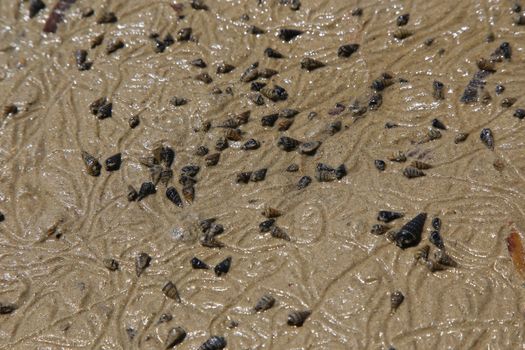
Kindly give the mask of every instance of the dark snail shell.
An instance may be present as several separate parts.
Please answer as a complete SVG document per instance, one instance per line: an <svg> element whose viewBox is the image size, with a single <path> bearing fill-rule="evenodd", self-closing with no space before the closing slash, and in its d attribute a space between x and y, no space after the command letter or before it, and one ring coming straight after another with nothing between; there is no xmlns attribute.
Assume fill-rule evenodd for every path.
<svg viewBox="0 0 525 350"><path fill-rule="evenodd" d="M160 146L153 149L153 153L154 157L157 162L158 163L162 164L167 167L171 167L175 157L175 153L171 147L167 146Z"/></svg>
<svg viewBox="0 0 525 350"><path fill-rule="evenodd" d="M414 178L425 176L425 173L421 170L417 168L413 167L406 167L403 171L403 175L409 179Z"/></svg>
<svg viewBox="0 0 525 350"><path fill-rule="evenodd" d="M203 145L202 145L198 147L197 148L194 154L200 157L202 157L206 156L209 152L209 148Z"/></svg>
<svg viewBox="0 0 525 350"><path fill-rule="evenodd" d="M282 40L287 42L304 33L303 32L303 31L295 29L280 29L278 35L278 37Z"/></svg>
<svg viewBox="0 0 525 350"><path fill-rule="evenodd" d="M225 138L231 141L240 141L242 138L242 133L240 129L236 128L236 129L231 128L227 128L225 134L224 133Z"/></svg>
<svg viewBox="0 0 525 350"><path fill-rule="evenodd" d="M282 87L277 85L273 85L273 86L274 87L266 86L260 90L260 93L265 97L269 99L274 102L282 101L287 100L288 96L288 94L286 90Z"/></svg>
<svg viewBox="0 0 525 350"><path fill-rule="evenodd" d="M456 144L464 142L468 138L469 134L467 133L458 133L454 138L454 143Z"/></svg>
<svg viewBox="0 0 525 350"><path fill-rule="evenodd" d="M190 27L180 29L177 33L176 36L177 41L186 41L190 40L192 32L192 28Z"/></svg>
<svg viewBox="0 0 525 350"><path fill-rule="evenodd" d="M392 33L393 37L398 40L402 40L407 38L413 35L413 31L403 28L399 28Z"/></svg>
<svg viewBox="0 0 525 350"><path fill-rule="evenodd" d="M207 166L214 166L218 164L220 157L220 153L212 153L214 154L210 154L205 157L205 162Z"/></svg>
<svg viewBox="0 0 525 350"><path fill-rule="evenodd" d="M340 102L336 103L334 108L333 108L328 111L328 115L338 115L342 113L343 113L346 108L346 106L342 103L338 103Z"/></svg>
<svg viewBox="0 0 525 350"><path fill-rule="evenodd" d="M254 25L253 25L249 27L248 32L250 34L255 35L264 34L265 32L265 30Z"/></svg>
<svg viewBox="0 0 525 350"><path fill-rule="evenodd" d="M194 76L194 78L195 80L203 82L205 84L210 84L213 82L213 78L206 72L202 72Z"/></svg>
<svg viewBox="0 0 525 350"><path fill-rule="evenodd" d="M264 221L259 224L259 229L261 233L265 233L270 231L275 222L275 219L269 219Z"/></svg>
<svg viewBox="0 0 525 350"><path fill-rule="evenodd" d="M181 168L181 174L191 177L195 177L198 173L200 171L200 167L197 165L188 165Z"/></svg>
<svg viewBox="0 0 525 350"><path fill-rule="evenodd" d="M207 66L207 65L203 59L199 58L198 58L191 61L190 60L190 65L200 68L206 68Z"/></svg>
<svg viewBox="0 0 525 350"><path fill-rule="evenodd" d="M299 165L294 163L293 163L289 165L286 169L287 172L297 172L299 169Z"/></svg>
<svg viewBox="0 0 525 350"><path fill-rule="evenodd" d="M201 10L206 11L210 9L208 7L203 0L192 0L190 5L191 5L192 8L196 10ZM202 349L205 350L207 349Z"/></svg>
<svg viewBox="0 0 525 350"><path fill-rule="evenodd" d="M335 121L329 123L326 129L329 135L333 135L332 136L338 132L342 129L342 122L340 121Z"/></svg>
<svg viewBox="0 0 525 350"><path fill-rule="evenodd" d="M520 109L516 109L513 115L515 117L519 119L520 119L520 120L525 118L525 109L524 109L518 108Z"/></svg>
<svg viewBox="0 0 525 350"><path fill-rule="evenodd" d="M88 70L92 67L92 62L88 62L87 59L88 52L87 51L82 49L79 49L74 52L74 54L78 70L81 71Z"/></svg>
<svg viewBox="0 0 525 350"><path fill-rule="evenodd" d="M89 106L90 110L93 115L97 116L98 119L104 119L112 116L112 103L107 101L106 97L102 97L92 102Z"/></svg>
<svg viewBox="0 0 525 350"><path fill-rule="evenodd" d="M220 277L221 276L224 274L228 273L229 270L231 265L232 257L228 257L214 267L214 271L216 275Z"/></svg>
<svg viewBox="0 0 525 350"><path fill-rule="evenodd" d="M139 160L140 164L148 168L151 168L159 165L158 161L152 156L148 156L146 157L140 157Z"/></svg>
<svg viewBox="0 0 525 350"><path fill-rule="evenodd" d="M289 3L290 9L290 10L295 11L299 11L299 10L301 7L301 0L290 0L290 5Z"/></svg>
<svg viewBox="0 0 525 350"><path fill-rule="evenodd" d="M224 349L227 345L227 342L225 338L221 336L212 336L201 345L198 349L199 350L220 350Z"/></svg>
<svg viewBox="0 0 525 350"><path fill-rule="evenodd" d="M374 160L374 165L378 171L384 171L386 168L386 163L382 160Z"/></svg>
<svg viewBox="0 0 525 350"><path fill-rule="evenodd" d="M175 284L173 282L169 281L163 286L162 291L165 295L167 297L176 301L180 303L181 299L178 291Z"/></svg>
<svg viewBox="0 0 525 350"><path fill-rule="evenodd" d="M38 13L46 7L45 3L41 0L30 0L29 3L29 17L31 18L35 17Z"/></svg>
<svg viewBox="0 0 525 350"><path fill-rule="evenodd" d="M192 203L195 198L195 188L192 186L194 185L187 185L183 187L181 192L182 192L183 197L189 202Z"/></svg>
<svg viewBox="0 0 525 350"><path fill-rule="evenodd" d="M444 249L444 242L439 232L440 231L434 230L436 231L432 231L429 236L429 241L436 246L436 247L440 249Z"/></svg>
<svg viewBox="0 0 525 350"><path fill-rule="evenodd" d="M146 182L142 183L140 188L138 194L137 200L140 201L146 197L155 193L156 193L156 189L154 184L151 182Z"/></svg>
<svg viewBox="0 0 525 350"><path fill-rule="evenodd" d="M264 180L266 176L267 170L266 168L262 168L255 171L254 170L250 177L250 181L255 182L259 182Z"/></svg>
<svg viewBox="0 0 525 350"><path fill-rule="evenodd" d="M316 141L308 141L310 142L305 142L299 145L299 151L301 154L310 155L314 155L318 148L320 147L321 143L322 142Z"/></svg>
<svg viewBox="0 0 525 350"><path fill-rule="evenodd" d="M277 125L278 127L278 131L285 131L289 129L293 123L294 121L294 119L283 119L279 121Z"/></svg>
<svg viewBox="0 0 525 350"><path fill-rule="evenodd" d="M280 118L289 119L295 117L299 112L298 110L290 108L284 108L277 113L277 116Z"/></svg>
<svg viewBox="0 0 525 350"><path fill-rule="evenodd" d="M442 271L447 269L447 267L434 260L427 259L424 263L428 270L432 272Z"/></svg>
<svg viewBox="0 0 525 350"><path fill-rule="evenodd" d="M377 220L380 221L387 223L397 219L400 218L404 217L404 215L403 213L391 211L382 210L378 212Z"/></svg>
<svg viewBox="0 0 525 350"><path fill-rule="evenodd" d="M227 63L221 63L217 66L216 73L219 74L225 74L229 73L235 69L235 66L232 65Z"/></svg>
<svg viewBox="0 0 525 350"><path fill-rule="evenodd" d="M183 207L183 203L181 198L178 192L175 188L176 187L168 187L166 191L166 195L169 200L173 203L179 207Z"/></svg>
<svg viewBox="0 0 525 350"><path fill-rule="evenodd" d="M323 163L318 163L316 167L315 174L316 179L320 182L328 182L333 181L338 178L337 177L336 170L331 167Z"/></svg>
<svg viewBox="0 0 525 350"><path fill-rule="evenodd" d="M435 118L434 120L433 118L431 125L435 128L443 130L445 130L447 129L445 125L439 120Z"/></svg>
<svg viewBox="0 0 525 350"><path fill-rule="evenodd" d="M398 26L404 26L407 24L408 24L410 18L410 14L406 13L406 14L399 15L396 20L397 27Z"/></svg>
<svg viewBox="0 0 525 350"><path fill-rule="evenodd" d="M173 172L172 170L168 168L163 168L165 169L162 169L158 176L159 181L164 185L167 186L169 182L173 176Z"/></svg>
<svg viewBox="0 0 525 350"><path fill-rule="evenodd" d="M161 174L164 168L160 165L153 165L153 166L149 168L151 179L154 185L157 185L160 180Z"/></svg>
<svg viewBox="0 0 525 350"><path fill-rule="evenodd" d="M173 315L169 313L164 313L159 317L158 324L162 323L166 323L171 321L173 319Z"/></svg>
<svg viewBox="0 0 525 350"><path fill-rule="evenodd" d="M275 238L284 239L282 240L290 241L291 239L289 235L282 229L275 225L274 224L271 228L271 236Z"/></svg>
<svg viewBox="0 0 525 350"><path fill-rule="evenodd" d="M311 314L312 312L309 310L306 310L302 311L293 311L289 313L287 320L287 324L291 326L300 327L303 325L306 320Z"/></svg>
<svg viewBox="0 0 525 350"><path fill-rule="evenodd" d="M374 224L371 229L370 232L371 234L376 235L382 235L387 232L390 228L388 225L378 224Z"/></svg>
<svg viewBox="0 0 525 350"><path fill-rule="evenodd" d="M263 106L265 102L264 101L263 95L260 93L249 94L248 98L254 105L259 106ZM262 91L264 89L262 88L258 91Z"/></svg>
<svg viewBox="0 0 525 350"><path fill-rule="evenodd" d="M141 277L139 276L144 272L146 268L148 268L152 259L147 253L140 253L136 256L135 261L135 265L136 273L137 277Z"/></svg>
<svg viewBox="0 0 525 350"><path fill-rule="evenodd" d="M10 314L17 310L18 306L14 304L12 304L0 303L0 315L5 315Z"/></svg>
<svg viewBox="0 0 525 350"><path fill-rule="evenodd" d="M96 177L100 175L101 169L101 165L95 157L84 151L82 151L82 158L84 162L86 169L87 173L92 176Z"/></svg>
<svg viewBox="0 0 525 350"><path fill-rule="evenodd" d="M289 152L295 149L299 146L300 142L298 140L285 136L281 136L277 142L277 146L281 149L287 152Z"/></svg>
<svg viewBox="0 0 525 350"><path fill-rule="evenodd" d="M201 220L200 220L198 224L201 229L202 232L204 232L208 231L211 227L211 226L216 220L216 218L215 218L211 217L213 218L209 218Z"/></svg>
<svg viewBox="0 0 525 350"><path fill-rule="evenodd" d="M277 74L278 74L278 71L268 68L264 68L259 70L259 75L261 78L265 78L268 79ZM274 85L274 88L277 88L278 90L282 90L279 93L285 92L283 88L276 85Z"/></svg>
<svg viewBox="0 0 525 350"><path fill-rule="evenodd" d="M103 264L107 269L111 271L115 271L119 269L119 263L115 259L109 258L105 258L107 259L103 259Z"/></svg>
<svg viewBox="0 0 525 350"><path fill-rule="evenodd" d="M437 129L434 128L430 128L428 131L426 138L427 141L430 141L438 139L442 137L442 136L441 132Z"/></svg>
<svg viewBox="0 0 525 350"><path fill-rule="evenodd" d="M370 97L368 101L368 109L374 111L372 110L377 110L382 104L382 99L383 101L382 95L377 93L378 94L374 94L371 96Z"/></svg>
<svg viewBox="0 0 525 350"><path fill-rule="evenodd" d="M432 221L432 226L435 230L439 231L441 229L442 223L440 218L438 217L434 217Z"/></svg>
<svg viewBox="0 0 525 350"><path fill-rule="evenodd" d="M335 169L335 173L336 179L340 180L341 179L347 175L346 165L342 164Z"/></svg>
<svg viewBox="0 0 525 350"><path fill-rule="evenodd" d="M245 184L249 182L252 175L252 172L241 172L236 175L236 182L239 183L243 183Z"/></svg>
<svg viewBox="0 0 525 350"><path fill-rule="evenodd" d="M391 313L394 313L397 309L403 302L405 298L401 291L396 291L391 293L390 297L391 309Z"/></svg>
<svg viewBox="0 0 525 350"><path fill-rule="evenodd" d="M393 85L394 81L393 80L393 75L389 73L385 72L379 78L375 79L372 83L371 88L376 91L381 91L392 85Z"/></svg>
<svg viewBox="0 0 525 350"><path fill-rule="evenodd" d="M497 56L501 56L506 59L508 60L511 58L512 54L512 50L510 45L508 42L504 42L495 50L494 55Z"/></svg>
<svg viewBox="0 0 525 350"><path fill-rule="evenodd" d="M173 45L175 43L175 39L173 37L169 32L164 38L163 43L166 47Z"/></svg>
<svg viewBox="0 0 525 350"><path fill-rule="evenodd" d="M270 295L266 294L267 295L264 295L259 299L253 309L257 312L261 312L269 309L273 307L275 303L275 298Z"/></svg>
<svg viewBox="0 0 525 350"><path fill-rule="evenodd" d="M407 158L403 151L399 151L395 153L394 153L387 158L391 161L398 162L404 162L408 159Z"/></svg>
<svg viewBox="0 0 525 350"><path fill-rule="evenodd" d="M416 160L415 160L411 162L410 166L417 169L424 170L431 169L432 167L433 166L427 163Z"/></svg>
<svg viewBox="0 0 525 350"><path fill-rule="evenodd" d="M264 50L264 55L270 58L280 59L286 57L278 51L269 47Z"/></svg>
<svg viewBox="0 0 525 350"><path fill-rule="evenodd" d="M350 57L353 53L357 52L359 48L359 44L346 44L348 45L343 45L338 48L338 53L337 51L338 57L344 58L342 57L346 58Z"/></svg>
<svg viewBox="0 0 525 350"><path fill-rule="evenodd" d="M205 234L200 238L200 242L202 246L210 248L220 248L224 247L224 243L221 242L215 238L215 236L209 234Z"/></svg>
<svg viewBox="0 0 525 350"><path fill-rule="evenodd" d="M174 347L180 344L185 338L187 334L185 330L181 327L180 326L178 327L172 328L168 333L168 334L165 341L165 349L169 349Z"/></svg>
<svg viewBox="0 0 525 350"><path fill-rule="evenodd" d="M250 87L251 91L259 92L257 91L259 91L267 85L266 83L255 81L257 82L252 82Z"/></svg>
<svg viewBox="0 0 525 350"><path fill-rule="evenodd" d="M496 72L496 65L494 61L484 58L479 58L476 63L478 68L481 70L487 71L490 72Z"/></svg>
<svg viewBox="0 0 525 350"><path fill-rule="evenodd" d="M438 81L434 81L432 86L433 88L433 95L434 99L439 100L445 99L444 98L444 85L442 82Z"/></svg>
<svg viewBox="0 0 525 350"><path fill-rule="evenodd" d="M424 245L424 246L418 249L414 255L414 259L417 261L421 260L425 262L428 261L429 254L430 250L430 246L428 245Z"/></svg>
<svg viewBox="0 0 525 350"><path fill-rule="evenodd" d="M457 267L458 265L456 261L442 249L438 250L434 254L435 261L444 266L449 267Z"/></svg>
<svg viewBox="0 0 525 350"><path fill-rule="evenodd" d="M309 176L308 176L304 175L306 176L301 177L298 182L297 185L297 189L301 190L307 187L311 184L312 180L313 179Z"/></svg>
<svg viewBox="0 0 525 350"><path fill-rule="evenodd" d="M104 11L100 13L100 14L96 20L96 23L99 24L104 24L113 23L117 22L118 19L114 12L110 12Z"/></svg>
<svg viewBox="0 0 525 350"><path fill-rule="evenodd" d="M193 257L190 261L190 263L193 269L208 269L210 268L209 265L204 262L196 257Z"/></svg>
<svg viewBox="0 0 525 350"><path fill-rule="evenodd" d="M480 138L481 140L485 145L485 146L491 150L494 150L494 139L492 131L488 128L483 128L480 134Z"/></svg>
<svg viewBox="0 0 525 350"><path fill-rule="evenodd" d="M261 125L265 127L273 127L278 118L278 114L268 114L270 115L263 116L261 119Z"/></svg>
<svg viewBox="0 0 525 350"><path fill-rule="evenodd" d="M137 200L138 196L138 192L135 190L133 186L129 185L128 184L128 189L127 198L129 202Z"/></svg>
<svg viewBox="0 0 525 350"><path fill-rule="evenodd" d="M250 139L244 143L242 147L241 145L241 149L246 150L255 150L259 148L260 147L260 143L256 140L254 139Z"/></svg>
<svg viewBox="0 0 525 350"><path fill-rule="evenodd" d="M90 42L90 48L93 49L101 45L102 44L105 37L105 33L101 33L93 38Z"/></svg>
<svg viewBox="0 0 525 350"><path fill-rule="evenodd" d="M505 108L510 108L517 100L517 98L512 97L508 97L503 99L502 100L500 104L500 105Z"/></svg>
<svg viewBox="0 0 525 350"><path fill-rule="evenodd" d="M197 182L198 181L194 178L183 174L181 174L179 178L179 183L185 187L188 186L194 186ZM171 170L170 168L169 170Z"/></svg>
<svg viewBox="0 0 525 350"><path fill-rule="evenodd" d="M121 153L114 154L116 155L111 156L105 160L105 167L106 171L115 171L119 169L121 164Z"/></svg>
<svg viewBox="0 0 525 350"><path fill-rule="evenodd" d="M415 217L403 226L400 231L398 231L394 237L395 244L399 247L403 249L414 246L418 245L421 240L421 236L423 228L427 215L426 213L420 213Z"/></svg>
<svg viewBox="0 0 525 350"><path fill-rule="evenodd" d="M325 66L326 65L322 62L308 57L304 58L303 58L300 63L302 69L309 71L312 71Z"/></svg>
<svg viewBox="0 0 525 350"><path fill-rule="evenodd" d="M223 225L213 222L207 231L210 235L215 236L217 236L223 233L224 232L224 228Z"/></svg>

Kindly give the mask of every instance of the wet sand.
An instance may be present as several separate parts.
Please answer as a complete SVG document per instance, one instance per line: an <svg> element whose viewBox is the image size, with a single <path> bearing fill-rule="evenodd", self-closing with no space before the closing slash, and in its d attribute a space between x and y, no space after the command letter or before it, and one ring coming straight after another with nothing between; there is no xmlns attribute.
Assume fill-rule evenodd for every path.
<svg viewBox="0 0 525 350"><path fill-rule="evenodd" d="M0 210L6 217L0 224L0 303L17 305L13 313L0 316L0 349L162 349L169 330L180 325L188 334L179 349L195 349L212 335L225 336L229 349L437 349L520 349L524 342L524 283L512 264L505 241L512 227L525 231L524 121L513 116L517 108L525 108L524 27L513 24L512 1L389 1L303 0L298 12L276 1L207 1L208 10L194 10L187 1L177 13L168 1L76 1L66 12L55 33L41 33L55 1L45 0L46 8L30 19L27 1L0 1L0 93L2 106L15 105L19 111L0 116ZM157 193L138 201L128 201L128 184L138 190L142 182L151 180L149 170L139 162L161 142L176 152L170 184L183 196L178 179L183 166L199 164L193 204L184 199L182 209L167 200L163 183L157 184ZM406 215L388 225L397 230L420 212L429 213L418 248L400 249L384 236L370 234L379 210L399 211ZM467 104L459 100L476 71L479 57L488 58L503 42L511 43L512 57L496 63L496 71L484 78L491 99ZM432 217L442 219L441 233L447 252L459 266L434 273L413 259L416 250L428 243ZM250 84L239 81L242 74L254 61L279 73L270 78L257 80L286 88L288 99L276 102L263 97L264 105L255 104ZM204 157L194 154L202 144L216 154L215 145L226 129L215 127L230 116L250 110L249 122L241 126L243 140L229 143L216 166L206 166ZM381 91L382 105L357 118L349 108L354 99L370 95L372 82L386 70L392 73L394 83ZM199 220L215 217L225 230L218 238L224 248L206 248L199 242ZM322 141L314 156L282 151L276 144L282 134L303 141ZM259 231L267 205L283 211L275 223L290 236L290 242ZM261 125L261 118L288 108L299 110L287 132ZM346 165L347 175L328 183L315 180L316 164ZM149 35L156 32L161 40L191 26L192 40L175 42L159 53ZM213 267L231 255L230 270L219 277L211 270L193 270L189 261L195 256ZM102 96L112 102L112 117L97 119L88 106ZM433 165L422 177L407 179L402 171L414 159ZM82 150L96 157L102 166L100 177L89 176L81 159ZM287 314L295 309L313 311L302 327L287 326ZM237 173L268 168L264 181L236 183ZM414 34L400 41L393 37L398 15L411 14L405 28ZM277 299L273 308L256 314L252 308L264 293ZM423 143L435 117L447 126L438 139ZM118 171L106 172L103 160L121 151L123 163ZM74 55L76 49L87 49L90 70L78 70ZM142 251L153 258L138 278L134 259ZM282 27L305 31L287 43L276 36ZM490 127L495 138L493 151L480 141L481 129ZM401 291L406 298L394 313L390 312L390 292ZM308 72L300 67L304 56L321 61L325 66ZM182 302L166 297L162 290L168 281L175 283ZM339 46L359 43L359 49L349 57L338 57ZM117 23L96 24L102 11L115 12ZM387 157L400 150L409 156L407 163L390 162ZM107 44L120 37L125 47L107 55ZM433 98L433 81L444 83L444 99ZM252 137L261 143L258 150L242 150L241 145ZM328 123L342 122L342 130L331 136L326 130ZM109 271L102 262L110 257L118 261L119 270ZM286 56L280 59L265 57L264 50L270 47ZM226 74L216 74L220 63L232 64L236 69ZM313 183L299 191L297 184L302 176L310 176ZM213 80L209 85L194 78L205 71ZM252 24L266 31L263 35L246 34ZM104 32L103 44L91 49L92 39ZM518 98L511 108L501 107L502 99ZM192 67L191 60L203 58L207 68ZM169 102L175 95L188 101L179 107ZM141 123L132 130L128 118L138 115ZM83 19L81 11L90 5L95 15ZM376 158L387 162L384 172L374 167ZM454 143L457 133L470 133L463 143ZM170 322L158 322L166 312L174 316ZM300 167L296 173L285 171L292 162ZM504 84L503 94L495 94L496 84ZM201 129L207 120L213 125L207 133ZM334 112L337 102L346 108L338 114ZM362 16L351 15L360 6ZM485 40L491 32L495 41Z"/></svg>

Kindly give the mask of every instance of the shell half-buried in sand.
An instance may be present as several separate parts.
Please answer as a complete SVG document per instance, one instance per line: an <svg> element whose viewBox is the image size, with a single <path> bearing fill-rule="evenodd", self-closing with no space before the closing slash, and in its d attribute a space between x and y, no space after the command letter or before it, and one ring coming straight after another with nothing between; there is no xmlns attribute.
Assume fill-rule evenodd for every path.
<svg viewBox="0 0 525 350"><path fill-rule="evenodd" d="M418 245L421 239L423 228L427 215L426 213L421 213L408 222L395 234L394 238L395 244L399 247L403 249L414 246Z"/></svg>

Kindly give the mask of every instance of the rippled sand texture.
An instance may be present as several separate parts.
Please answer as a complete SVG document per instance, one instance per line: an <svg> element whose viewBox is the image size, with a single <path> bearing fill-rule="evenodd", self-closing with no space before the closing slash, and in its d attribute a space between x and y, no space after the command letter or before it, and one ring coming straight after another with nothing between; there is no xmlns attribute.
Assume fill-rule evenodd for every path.
<svg viewBox="0 0 525 350"><path fill-rule="evenodd" d="M168 1L147 0L77 1L67 12L56 34L41 34L53 1L35 19L28 18L27 1L0 1L0 93L2 105L14 103L20 112L0 118L0 209L7 217L0 225L0 302L17 304L15 313L0 316L0 349L160 349L169 329L181 325L189 334L180 349L195 349L212 334L226 336L229 349L444 349L519 349L524 342L524 284L515 271L504 243L512 225L525 230L524 122L512 116L516 108L525 107L524 28L513 24L510 1L392 1L302 0L302 8L295 12L273 0L208 1L209 11L195 11L185 2L180 20ZM414 248L401 250L384 237L369 234L379 209L399 210L407 215L394 223L395 229L419 212L429 212L422 244L427 243L431 217L439 215L443 222L442 234L449 254L460 263L458 268L432 273L414 262ZM127 202L127 189L149 179L148 171L137 159L148 154L158 140L172 146L176 152L173 184L181 191L177 178L183 165L200 164L194 203L180 208L168 201L160 183L157 194L138 202ZM261 142L261 149L243 152L235 141L222 153L218 166L208 168L194 152L200 144L212 148L224 129L213 128L207 133L193 131L206 119L215 125L229 115L251 109L250 121L242 127L244 141L253 137ZM497 72L487 77L486 90L493 96L490 103L461 104L460 96L476 70L477 57L488 57L504 40L512 44L512 60L497 63ZM238 81L243 71L255 61L280 73L269 80L287 89L289 100L257 106L250 102L250 84ZM370 82L387 69L394 74L396 83L383 92L383 106L356 120L347 109L337 117L327 114L339 101L347 107L354 98L370 91ZM373 161L400 150L435 166L423 178L407 179L401 174L406 164L387 162L386 172L378 172ZM225 228L223 249L204 248L195 237L197 220L214 216ZM295 186L301 175L313 176L319 161L334 166L345 163L349 174L339 181L312 184L299 192ZM123 163L119 171L95 177L87 175L81 159L81 149L101 159L122 151ZM290 243L259 232L262 210L268 204L286 213L276 221L291 236ZM286 153L275 145L281 133L298 139L324 141L315 156ZM150 32L175 34L182 27L193 27L194 42L177 42L162 53L154 53ZM301 111L288 131L261 127L260 117L286 107ZM213 266L228 256L233 257L230 273L217 278L211 270L192 270L188 261L195 255ZM100 121L88 111L90 102L105 95L113 102L113 116ZM422 144L412 144L426 133L433 117L441 119L448 127L441 139ZM416 34L400 42L392 38L398 14L411 13L407 27ZM235 184L237 172L268 167L266 181ZM287 313L296 309L312 309L312 315L301 328L286 326ZM278 299L273 309L257 314L251 312L256 300L266 292ZM151 266L137 278L133 259L140 251L152 255ZM72 51L87 48L92 70L78 71ZM275 36L283 27L299 28L306 33L287 43ZM480 143L479 132L489 126L496 137L494 152ZM177 285L182 303L164 297L161 289L169 279ZM319 59L327 65L310 73L299 68L302 57ZM351 58L338 58L337 47L354 42L362 46ZM390 315L390 292L401 290L406 298L395 314ZM103 9L117 13L117 24L95 24ZM435 101L432 96L432 81L445 83L445 100ZM104 51L108 42L118 36L126 47L108 56ZM330 137L325 132L327 123L341 119L344 130ZM120 271L109 272L101 261L111 256L120 262ZM216 65L223 61L237 67L230 74L216 75ZM46 237L46 230L59 220L60 239ZM288 57L275 60L262 55L269 46ZM192 78L205 70L214 80L209 86ZM516 105L506 110L499 105L503 97L517 97ZM188 98L188 104L175 108L168 103L173 96ZM89 50L91 39L105 32L104 44ZM203 70L189 65L189 61L201 57L209 66ZM128 119L138 113L142 122L135 130L128 127ZM245 33L251 24L268 31L258 36ZM454 144L456 132L471 133L465 143ZM82 19L81 8L92 5L96 15ZM173 313L173 321L158 324L162 313ZM291 162L301 166L297 174L284 171ZM493 92L497 83L505 84L505 92L498 96ZM350 15L357 6L364 10L361 18ZM400 124L397 128L385 129L386 121ZM430 37L436 40L428 47L423 42ZM185 235L178 241L172 230ZM496 41L485 41L491 31ZM218 86L223 94L210 93Z"/></svg>

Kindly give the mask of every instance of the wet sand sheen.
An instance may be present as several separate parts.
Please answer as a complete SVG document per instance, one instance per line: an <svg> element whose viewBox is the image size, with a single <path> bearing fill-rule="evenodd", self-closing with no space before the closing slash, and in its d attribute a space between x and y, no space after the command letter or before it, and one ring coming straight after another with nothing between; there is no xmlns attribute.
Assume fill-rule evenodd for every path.
<svg viewBox="0 0 525 350"><path fill-rule="evenodd" d="M525 231L523 142L524 30L512 1L299 1L205 1L202 6L164 1L64 1L64 14L54 33L42 33L56 1L0 1L0 88L4 115L0 119L0 210L6 217L0 224L0 301L2 305L0 349L157 349L176 344L176 348L196 349L208 340L220 347L223 336L229 349L422 349L519 348L524 341L524 283L507 250L509 233ZM418 222L403 226L422 213L427 213L420 237L391 233L420 227ZM402 213L400 218L389 220L380 210ZM443 251L458 265L449 267Z"/></svg>

